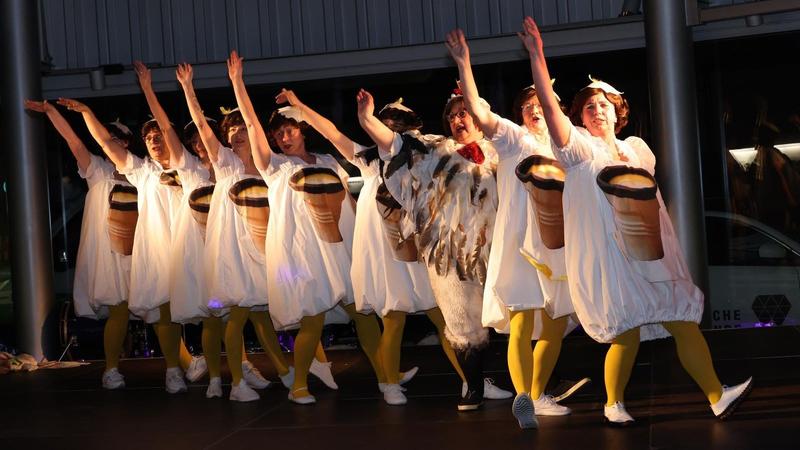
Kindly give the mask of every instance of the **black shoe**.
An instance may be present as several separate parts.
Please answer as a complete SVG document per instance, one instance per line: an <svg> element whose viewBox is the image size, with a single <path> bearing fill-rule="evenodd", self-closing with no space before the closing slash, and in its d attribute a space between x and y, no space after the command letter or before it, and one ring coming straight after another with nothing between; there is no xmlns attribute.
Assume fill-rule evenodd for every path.
<svg viewBox="0 0 800 450"><path fill-rule="evenodd" d="M582 387L589 383L591 380L588 376L577 381L571 380L561 380L552 390L548 390L546 394L552 397L555 402L560 402L566 399L572 395Z"/></svg>
<svg viewBox="0 0 800 450"><path fill-rule="evenodd" d="M468 390L465 396L462 396L458 404L458 411L471 411L478 410L482 406L483 402L483 395L476 390Z"/></svg>

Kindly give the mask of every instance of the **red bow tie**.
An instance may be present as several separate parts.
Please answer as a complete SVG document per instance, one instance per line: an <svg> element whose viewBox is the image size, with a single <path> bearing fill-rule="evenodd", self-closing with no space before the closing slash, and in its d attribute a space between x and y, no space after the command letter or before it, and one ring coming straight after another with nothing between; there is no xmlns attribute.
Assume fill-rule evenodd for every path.
<svg viewBox="0 0 800 450"><path fill-rule="evenodd" d="M480 147L477 143L473 142L460 147L457 151L462 157L477 164L481 164L485 161L485 156Z"/></svg>

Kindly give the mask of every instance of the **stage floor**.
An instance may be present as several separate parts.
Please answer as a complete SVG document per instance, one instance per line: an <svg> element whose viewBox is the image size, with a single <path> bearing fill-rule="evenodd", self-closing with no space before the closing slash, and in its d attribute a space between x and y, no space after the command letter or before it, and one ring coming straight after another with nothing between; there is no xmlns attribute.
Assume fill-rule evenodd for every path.
<svg viewBox="0 0 800 450"><path fill-rule="evenodd" d="M592 377L592 383L563 403L573 408L572 416L539 418L540 429L520 431L510 411L511 401L487 401L481 411L464 413L455 410L461 384L438 346L404 348L402 368L418 365L421 370L407 386L408 405L391 407L383 402L367 360L359 350L328 351L340 390L332 392L314 378L310 386L319 403L312 406L295 405L287 400L287 390L277 385L261 392L261 401L241 404L222 399L206 400L204 383L192 384L187 394L169 395L164 390L163 359L124 360L120 366L128 387L119 391L105 391L99 386L103 365L98 362L74 369L50 370L0 376L0 449L26 448L135 449L263 448L274 449L548 449L800 449L800 329L785 327L772 329L718 331L706 333L722 383L736 384L753 374L756 383L752 393L730 420L723 422L714 419L703 396L679 366L671 339L642 345L626 396L628 410L637 420L636 426L613 430L602 423L602 360L606 349L582 336L567 337L556 373L563 378ZM502 388L512 389L505 362L505 342L493 342L494 357L488 372ZM251 359L268 378L278 380L265 355L251 355Z"/></svg>

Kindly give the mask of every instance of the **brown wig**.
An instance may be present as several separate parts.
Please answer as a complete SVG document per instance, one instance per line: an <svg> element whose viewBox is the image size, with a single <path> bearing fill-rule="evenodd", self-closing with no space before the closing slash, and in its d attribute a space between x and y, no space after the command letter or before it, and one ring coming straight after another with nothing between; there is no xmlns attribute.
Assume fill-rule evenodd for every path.
<svg viewBox="0 0 800 450"><path fill-rule="evenodd" d="M414 111L407 111L391 107L387 107L380 111L377 116L379 120L385 124L391 130L398 133L402 133L411 130L418 130L422 128L423 122Z"/></svg>
<svg viewBox="0 0 800 450"><path fill-rule="evenodd" d="M577 126L583 126L581 118L583 108L589 98L599 93L603 93L607 100L614 105L617 121L615 125L615 133L618 133L627 125L630 112L628 102L621 96L616 94L608 93L601 89L597 88L589 88L587 87L578 92L575 96L572 103L569 114L571 121Z"/></svg>

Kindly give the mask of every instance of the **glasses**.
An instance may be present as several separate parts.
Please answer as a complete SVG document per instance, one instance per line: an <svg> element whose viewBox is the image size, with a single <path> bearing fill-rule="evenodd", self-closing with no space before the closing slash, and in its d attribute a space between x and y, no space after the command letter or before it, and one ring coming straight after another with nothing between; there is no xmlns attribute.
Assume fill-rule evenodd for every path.
<svg viewBox="0 0 800 450"><path fill-rule="evenodd" d="M463 119L467 116L467 112L465 109L461 109L461 110L455 113L451 113L446 116L447 120L451 123L454 122L456 118Z"/></svg>
<svg viewBox="0 0 800 450"><path fill-rule="evenodd" d="M532 112L536 109L540 109L542 107L538 104L532 103L528 103L523 105L521 109L523 113L527 114Z"/></svg>
<svg viewBox="0 0 800 450"><path fill-rule="evenodd" d="M162 134L158 134L152 133L154 134L149 134L144 138L145 142L149 142L158 143L162 142L163 138Z"/></svg>

